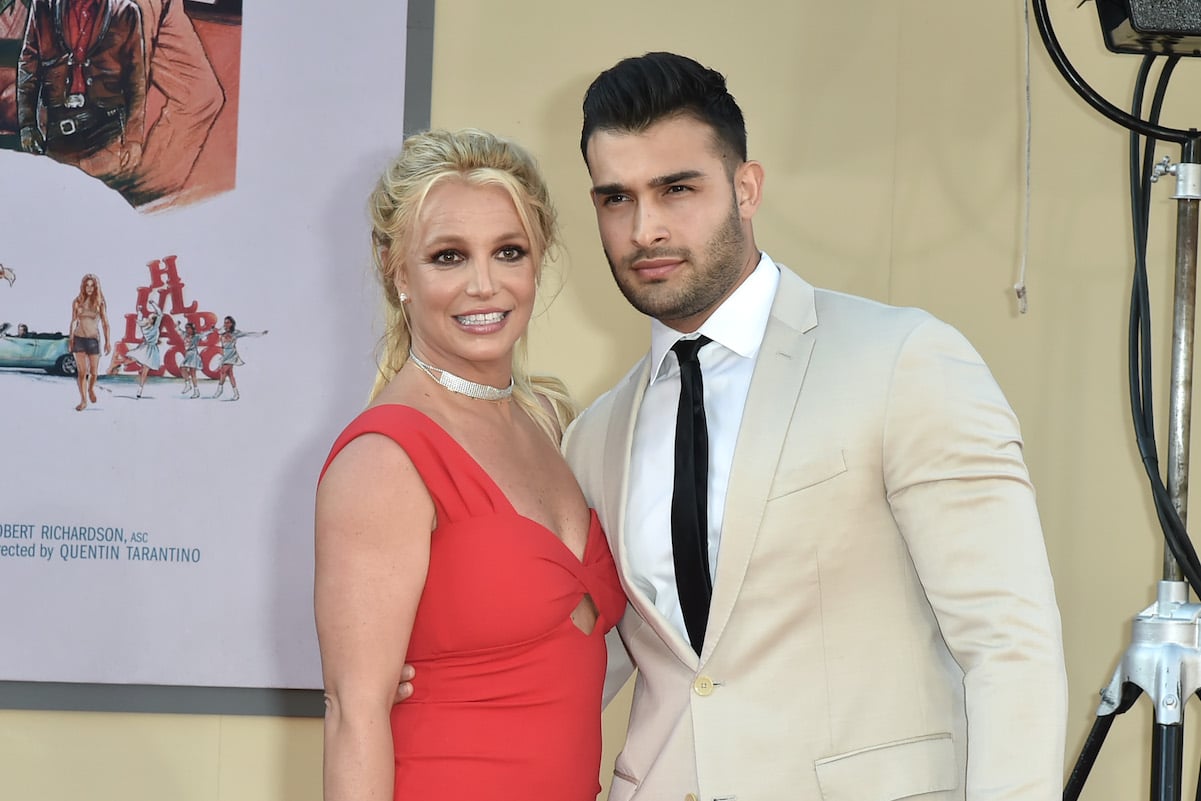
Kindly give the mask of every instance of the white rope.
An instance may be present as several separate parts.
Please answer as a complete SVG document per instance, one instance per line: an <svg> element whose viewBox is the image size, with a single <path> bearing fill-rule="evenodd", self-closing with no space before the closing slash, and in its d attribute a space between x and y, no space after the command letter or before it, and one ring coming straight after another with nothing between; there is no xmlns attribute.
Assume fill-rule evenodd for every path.
<svg viewBox="0 0 1201 801"><path fill-rule="evenodd" d="M1029 2L1024 2L1024 76L1025 80L1024 187L1020 264L1018 281L1013 287L1017 301L1019 313L1025 315L1028 310L1028 292L1026 282L1030 234L1032 126L1031 74L1030 61L1030 15Z"/></svg>

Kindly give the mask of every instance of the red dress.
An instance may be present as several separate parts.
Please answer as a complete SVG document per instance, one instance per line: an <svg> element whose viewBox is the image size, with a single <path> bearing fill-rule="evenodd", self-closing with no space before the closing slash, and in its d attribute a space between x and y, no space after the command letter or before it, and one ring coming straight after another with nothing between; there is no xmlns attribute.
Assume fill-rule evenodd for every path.
<svg viewBox="0 0 1201 801"><path fill-rule="evenodd" d="M428 575L417 611L406 659L417 671L413 697L394 707L391 720L396 759L395 801L458 801L484 799L491 801L596 801L601 751L601 697L606 665L605 634L623 614L626 602L605 537L593 510L582 563L551 530L519 514L484 470L449 434L421 412L407 406L383 405L366 410L345 429L332 448L330 460L352 439L365 433L381 433L400 443L422 477L436 508L437 526L432 533ZM590 594L600 614L592 633L587 635L569 619L584 594Z"/></svg>

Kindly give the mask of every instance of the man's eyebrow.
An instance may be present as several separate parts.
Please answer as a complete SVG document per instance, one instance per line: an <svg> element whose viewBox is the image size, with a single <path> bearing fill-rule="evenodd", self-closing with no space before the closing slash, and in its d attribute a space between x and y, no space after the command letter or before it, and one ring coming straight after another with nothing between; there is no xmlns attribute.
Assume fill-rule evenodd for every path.
<svg viewBox="0 0 1201 801"><path fill-rule="evenodd" d="M691 169L693 170L685 170L652 179L649 184L653 187L660 187L693 180L704 177L704 173L699 170Z"/></svg>
<svg viewBox="0 0 1201 801"><path fill-rule="evenodd" d="M653 178L649 182L650 187L657 188L683 182L691 181L705 176L704 171L691 169ZM596 185L592 189L592 194L602 196L629 193L629 188L623 184L617 183Z"/></svg>
<svg viewBox="0 0 1201 801"><path fill-rule="evenodd" d="M609 183L611 184L595 185L591 190L594 195L604 195L625 194L628 190L623 185L616 183Z"/></svg>

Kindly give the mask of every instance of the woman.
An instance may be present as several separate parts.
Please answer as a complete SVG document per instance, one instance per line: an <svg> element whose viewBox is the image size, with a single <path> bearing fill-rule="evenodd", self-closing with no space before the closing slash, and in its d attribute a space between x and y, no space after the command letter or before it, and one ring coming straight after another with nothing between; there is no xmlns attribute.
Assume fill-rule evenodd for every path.
<svg viewBox="0 0 1201 801"><path fill-rule="evenodd" d="M101 348L99 337L103 331L103 353L107 355L110 351L110 330L106 312L106 303L97 276L89 273L82 278L79 293L72 303L72 316L68 331L68 350L73 354L77 367L77 383L80 399L75 411L83 411L89 403L96 403L95 383L98 371Z"/></svg>
<svg viewBox="0 0 1201 801"><path fill-rule="evenodd" d="M124 358L119 360L115 359L110 367L110 373L115 373L124 363L133 362L139 365L137 399L141 398L149 371L162 369L163 357L159 344L162 316L160 307L152 300L147 300L144 308L139 310L137 324L143 340L141 344L128 351Z"/></svg>
<svg viewBox="0 0 1201 801"><path fill-rule="evenodd" d="M192 399L200 398L197 378L198 372L203 370L203 360L200 353L200 342L207 334L202 335L197 332L192 322L186 322L183 339L185 346L185 352L180 367L184 380L183 394L189 394Z"/></svg>
<svg viewBox="0 0 1201 801"><path fill-rule="evenodd" d="M223 327L218 335L219 342L222 348L222 353L218 387L212 397L217 399L222 395L226 378L230 381L232 392L231 400L236 401L240 398L236 378L233 371L235 367L245 363L241 358L237 350L237 339L245 337L254 337L266 335L269 331L255 332L245 332L237 330L235 318L227 315L223 321Z"/></svg>
<svg viewBox="0 0 1201 801"><path fill-rule="evenodd" d="M524 374L521 355L544 256L555 237L554 213L543 181L525 150L482 131L427 132L409 138L371 197L375 262L387 305L387 326L380 369L368 408L337 439L317 491L315 607L327 701L325 724L325 799L541 799L593 801L599 790L601 693L606 659L604 636L624 611L625 601L603 533L558 450L558 440L572 413L562 383ZM411 698L393 708L394 695L406 658L421 676Z"/></svg>

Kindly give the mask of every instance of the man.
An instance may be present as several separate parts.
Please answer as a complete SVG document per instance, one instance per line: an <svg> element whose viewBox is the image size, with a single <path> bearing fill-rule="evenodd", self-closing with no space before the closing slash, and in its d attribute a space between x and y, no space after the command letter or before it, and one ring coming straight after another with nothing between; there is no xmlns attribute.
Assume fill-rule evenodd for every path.
<svg viewBox="0 0 1201 801"><path fill-rule="evenodd" d="M145 126L147 75L141 12L133 0L33 0L18 68L17 89L17 110L22 150L47 155L61 162L76 165L85 172L111 184L128 175L141 161Z"/></svg>
<svg viewBox="0 0 1201 801"><path fill-rule="evenodd" d="M136 207L162 198L175 196L184 191L213 126L225 102L225 95L194 26L181 0L136 0L142 12L147 43L148 73L152 85L162 93L165 102L147 134L144 157L137 173L124 193Z"/></svg>
<svg viewBox="0 0 1201 801"><path fill-rule="evenodd" d="M29 0L0 0L0 147L13 147L3 140L9 135L19 133L16 111L16 66L25 33Z"/></svg>
<svg viewBox="0 0 1201 801"><path fill-rule="evenodd" d="M617 763L609 801L779 801L783 799L1052 799L1061 795L1066 699L1060 623L1017 421L984 363L959 333L925 313L814 288L757 249L751 223L762 199L763 167L747 158L744 120L721 75L679 55L656 53L622 61L598 77L585 95L582 140L601 239L616 282L630 304L653 319L650 352L567 431L563 450L606 529L631 603L618 630L638 673L626 745ZM611 641L610 692L633 670L621 646Z"/></svg>

